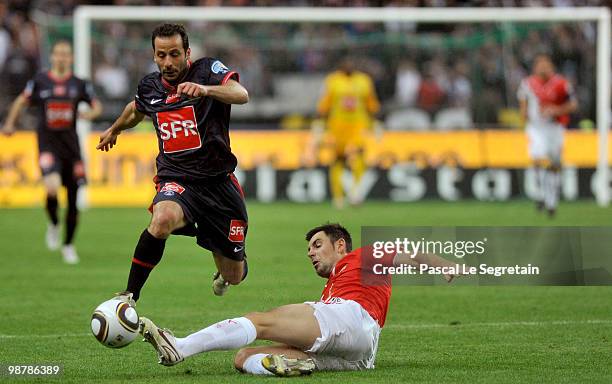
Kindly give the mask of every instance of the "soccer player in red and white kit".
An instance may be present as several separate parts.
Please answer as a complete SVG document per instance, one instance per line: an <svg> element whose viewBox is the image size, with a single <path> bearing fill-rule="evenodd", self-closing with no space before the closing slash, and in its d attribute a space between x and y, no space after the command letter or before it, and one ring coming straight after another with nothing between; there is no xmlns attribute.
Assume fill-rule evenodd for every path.
<svg viewBox="0 0 612 384"><path fill-rule="evenodd" d="M536 206L538 210L546 209L551 218L555 214L559 198L561 162L564 130L570 121L570 114L577 109L577 102L570 83L562 76L556 73L554 65L550 56L546 54L539 54L534 59L532 71L532 75L522 81L518 91L518 97L521 113L527 123L526 130L529 141L529 153L535 170L537 191Z"/></svg>
<svg viewBox="0 0 612 384"><path fill-rule="evenodd" d="M315 370L352 370L373 369L374 365L380 332L385 323L391 292L391 276L386 274L376 274L375 264L392 265L405 264L417 266L424 264L434 267L449 267L458 265L434 255L403 255L387 254L380 258L373 258L372 247L352 250L352 240L348 231L339 224L326 224L309 230L306 236L308 243L308 256L317 274L327 280L319 301L285 305L266 312L252 313L236 318L224 320L183 338L177 338L168 330L159 328L149 319L141 317L141 332L146 340L152 344L157 351L160 364L172 366L195 354L206 352L241 348L257 340L269 340L279 344L240 349L234 358L234 365L241 372L259 375L295 376L310 373ZM454 275L444 275L446 281L451 281Z"/></svg>
<svg viewBox="0 0 612 384"><path fill-rule="evenodd" d="M101 135L97 150L108 151L115 145L121 132L138 124L146 115L151 118L157 134L159 153L157 157L156 194L153 200L151 222L141 234L134 252L126 290L117 297L127 301L138 300L142 288L152 270L161 260L167 239L172 233L196 237L198 245L211 251L218 271L213 279L213 292L221 296L230 284L238 284L245 278L247 271L245 244L247 229L247 213L242 190L233 174L238 161L230 149L229 126L231 104L243 104L248 102L248 92L238 83L238 73L229 70L220 60L207 57L191 62L188 36L183 26L178 24L163 24L154 29L152 36L153 59L160 70L142 77L134 101L128 103L120 117Z"/></svg>
<svg viewBox="0 0 612 384"><path fill-rule="evenodd" d="M72 70L73 57L71 44L63 39L53 43L50 57L51 69L45 72L41 72L28 82L25 89L12 104L2 131L9 136L15 131L15 124L21 111L28 105L35 106L39 117L37 132L39 155L39 161L46 193L46 208L50 222L47 229L46 238L47 247L51 250L60 248L58 206L57 194L62 184L67 189L67 210L65 218L65 235L62 250L63 261L69 264L75 264L80 261L73 243L78 220L77 193L79 186L86 183L85 170L82 160L76 126L77 117L92 121L102 113L102 105L95 97L92 84L73 75ZM90 110L78 112L78 106L83 101L91 106Z"/></svg>

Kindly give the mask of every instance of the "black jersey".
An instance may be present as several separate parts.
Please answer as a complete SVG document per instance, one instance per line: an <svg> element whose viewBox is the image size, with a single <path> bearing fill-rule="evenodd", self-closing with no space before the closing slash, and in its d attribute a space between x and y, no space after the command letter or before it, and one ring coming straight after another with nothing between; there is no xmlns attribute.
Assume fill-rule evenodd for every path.
<svg viewBox="0 0 612 384"><path fill-rule="evenodd" d="M44 72L38 74L28 82L23 94L36 109L39 116L38 135L39 152L51 152L61 159L73 160L81 158L76 126L78 104L82 101L91 104L94 98L93 88L89 82L82 80L71 74L63 79L58 79L49 72Z"/></svg>
<svg viewBox="0 0 612 384"><path fill-rule="evenodd" d="M157 134L159 150L156 163L158 178L191 181L204 181L212 177L233 172L237 164L236 157L231 153L229 133L230 105L208 97L190 98L176 94L176 88L163 79L158 71L147 75L140 81L135 99L136 110L151 117ZM189 64L187 72L179 82L191 82L203 85L224 85L230 78L238 81L238 74L230 70L218 60L213 58L202 58Z"/></svg>

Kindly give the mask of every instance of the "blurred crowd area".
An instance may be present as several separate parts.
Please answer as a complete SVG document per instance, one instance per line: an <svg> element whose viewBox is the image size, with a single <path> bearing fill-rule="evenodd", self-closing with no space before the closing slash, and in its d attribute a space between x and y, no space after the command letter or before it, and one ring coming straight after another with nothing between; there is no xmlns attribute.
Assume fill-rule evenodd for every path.
<svg viewBox="0 0 612 384"><path fill-rule="evenodd" d="M484 128L508 128L522 125L517 110L516 90L521 80L529 74L531 62L536 54L544 52L552 56L559 70L573 84L581 109L573 118L572 127L589 127L595 115L595 51L596 29L595 23L482 24L353 23L349 24L277 23L221 23L189 21L184 23L189 32L193 58L208 56L220 58L227 66L238 72L251 97L249 105L233 107L233 127L253 129L306 129L313 118L325 75L334 70L342 58L349 56L358 68L371 75L383 107L378 117L389 130L438 130ZM49 46L57 39L72 39L72 14L74 7L83 1L13 1L0 3L0 65L5 91L1 97L2 112L36 72L47 67ZM139 78L156 69L152 60L150 33L157 23L95 21L92 33L93 83L106 111L96 125L100 130L108 126L133 97ZM215 1L172 1L172 5L237 6L458 6L547 6L602 5L603 1L445 1L441 0L419 1ZM166 1L113 1L105 4L126 5L165 5ZM32 127L32 121L22 118L22 128Z"/></svg>

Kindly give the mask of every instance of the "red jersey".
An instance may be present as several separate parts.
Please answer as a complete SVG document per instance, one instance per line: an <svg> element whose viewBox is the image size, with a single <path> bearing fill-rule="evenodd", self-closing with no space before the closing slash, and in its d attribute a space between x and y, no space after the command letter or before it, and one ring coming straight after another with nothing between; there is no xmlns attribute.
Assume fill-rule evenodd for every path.
<svg viewBox="0 0 612 384"><path fill-rule="evenodd" d="M360 304L382 328L384 325L391 295L391 276L387 274L383 275L374 275L373 266L378 263L386 264L388 256L381 260L375 259L371 256L371 252L362 253L363 247L349 253L336 263L325 286L321 296L321 301L327 303L333 302L334 298L340 298L346 300L352 300Z"/></svg>
<svg viewBox="0 0 612 384"><path fill-rule="evenodd" d="M541 108L547 106L558 106L563 104L574 97L571 85L563 76L556 74L547 80L545 80L538 76L532 75L522 81L518 93L519 100L526 100L528 103L528 117L531 122L536 122L544 119L541 113ZM556 120L559 124L566 126L570 123L570 116L566 114L557 117Z"/></svg>

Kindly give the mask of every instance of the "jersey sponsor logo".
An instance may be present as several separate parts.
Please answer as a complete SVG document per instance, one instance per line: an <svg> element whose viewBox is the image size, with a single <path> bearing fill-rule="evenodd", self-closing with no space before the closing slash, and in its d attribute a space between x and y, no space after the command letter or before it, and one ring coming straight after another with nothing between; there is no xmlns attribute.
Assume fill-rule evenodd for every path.
<svg viewBox="0 0 612 384"><path fill-rule="evenodd" d="M158 103L164 100L162 99L151 99L150 102L151 105Z"/></svg>
<svg viewBox="0 0 612 384"><path fill-rule="evenodd" d="M230 225L229 231L228 238L231 242L244 242L247 223L241 220L231 220ZM234 251L237 252L239 251Z"/></svg>
<svg viewBox="0 0 612 384"><path fill-rule="evenodd" d="M222 73L220 74L225 74L229 72L229 70L222 62L217 60L211 65L211 71L216 74Z"/></svg>
<svg viewBox="0 0 612 384"><path fill-rule="evenodd" d="M165 193L163 194L167 196L171 196L177 193L182 194L185 190L185 188L175 182L168 182L164 184L164 185L160 190L160 192Z"/></svg>
<svg viewBox="0 0 612 384"><path fill-rule="evenodd" d="M188 106L176 110L160 112L156 113L157 117L159 136L162 141L164 153L172 153L201 148L201 142L200 135L197 128L197 122L193 106Z"/></svg>
<svg viewBox="0 0 612 384"><path fill-rule="evenodd" d="M46 104L45 112L46 110L46 118L47 126L51 129L66 129L71 127L73 123L74 115L73 104L69 102L55 101L49 101Z"/></svg>

